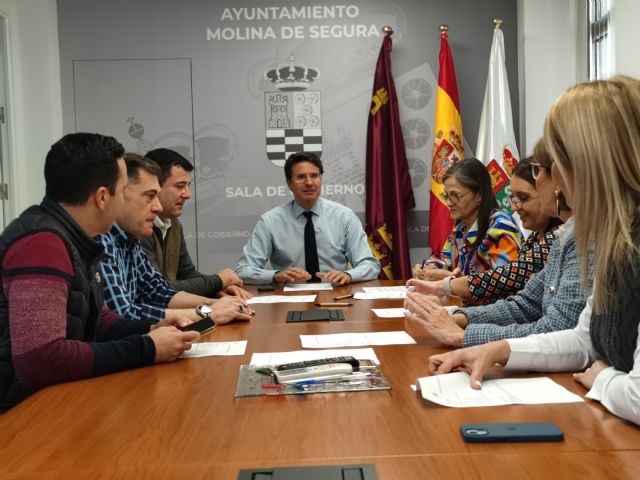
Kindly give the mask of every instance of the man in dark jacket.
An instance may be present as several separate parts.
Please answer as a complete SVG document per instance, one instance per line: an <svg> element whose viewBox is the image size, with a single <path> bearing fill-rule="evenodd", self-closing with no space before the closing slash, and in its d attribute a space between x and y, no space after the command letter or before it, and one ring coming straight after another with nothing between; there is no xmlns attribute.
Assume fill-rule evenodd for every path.
<svg viewBox="0 0 640 480"><path fill-rule="evenodd" d="M179 290L206 297L220 296L224 294L238 296L246 299L252 296L242 288L243 282L232 269L226 268L214 274L205 274L198 271L194 265L187 250L184 234L178 217L182 214L185 202L191 198L190 188L193 165L186 159L175 151L163 147L148 152L145 156L158 164L161 170L160 181L161 191L158 197L162 206L162 212L156 217L153 228L153 234L141 240L144 250L154 267L159 270L173 287Z"/></svg>
<svg viewBox="0 0 640 480"><path fill-rule="evenodd" d="M0 412L7 410L37 390L48 385L96 376L175 359L200 335L195 332L181 332L176 326L191 323L185 319L155 323L148 321L128 321L104 307L102 280L98 270L103 249L92 237L108 231L123 205L123 193L127 180L126 166L123 159L124 149L114 138L95 134L77 133L65 136L51 147L45 162L46 195L41 204L30 207L7 227L0 238L0 256L2 288L0 292Z"/></svg>

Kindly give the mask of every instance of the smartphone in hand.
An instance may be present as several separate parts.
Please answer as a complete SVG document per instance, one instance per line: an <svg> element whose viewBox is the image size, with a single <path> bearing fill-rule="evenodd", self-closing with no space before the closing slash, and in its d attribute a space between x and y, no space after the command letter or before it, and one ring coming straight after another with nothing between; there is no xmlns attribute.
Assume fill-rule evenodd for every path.
<svg viewBox="0 0 640 480"><path fill-rule="evenodd" d="M182 331L196 331L203 335L213 330L216 325L214 321L211 318L207 317L187 325L183 327L177 327Z"/></svg>
<svg viewBox="0 0 640 480"><path fill-rule="evenodd" d="M507 442L531 442L554 441L561 441L565 438L563 432L553 423L528 423L500 423L466 424L461 426L460 430L465 442L476 443Z"/></svg>

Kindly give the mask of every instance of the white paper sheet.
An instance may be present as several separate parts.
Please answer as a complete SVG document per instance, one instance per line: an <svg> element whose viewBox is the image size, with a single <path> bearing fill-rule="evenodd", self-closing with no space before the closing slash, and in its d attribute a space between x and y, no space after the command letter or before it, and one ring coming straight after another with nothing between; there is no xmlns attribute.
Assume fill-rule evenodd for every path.
<svg viewBox="0 0 640 480"><path fill-rule="evenodd" d="M407 287L403 286L395 286L391 287L363 287L363 292L357 292L353 295L355 299L371 300L374 299L403 299L406 297Z"/></svg>
<svg viewBox="0 0 640 480"><path fill-rule="evenodd" d="M279 365L288 363L344 356L351 356L359 360L370 360L379 366L380 362L372 348L362 348L358 349L315 350L303 350L286 352L254 353L251 359L250 365Z"/></svg>
<svg viewBox="0 0 640 480"><path fill-rule="evenodd" d="M462 308L456 305L452 305L450 306L444 306L445 310L450 314L453 314L454 311L459 309ZM412 314L411 310L405 309L403 309L404 314L406 315L410 315Z"/></svg>
<svg viewBox="0 0 640 480"><path fill-rule="evenodd" d="M371 309L378 317L383 318L400 318L404 317L406 309L402 308L388 308L384 309Z"/></svg>
<svg viewBox="0 0 640 480"><path fill-rule="evenodd" d="M288 284L284 286L283 291L286 292L309 291L332 291L333 289L331 283L314 283L292 284Z"/></svg>
<svg viewBox="0 0 640 480"><path fill-rule="evenodd" d="M282 295L267 295L263 296L255 296L247 300L248 304L275 303L297 303L314 302L316 298L316 295L290 295L286 296Z"/></svg>
<svg viewBox="0 0 640 480"><path fill-rule="evenodd" d="M346 333L322 335L300 335L301 341L303 348L327 348L374 345L411 344L416 344L415 340L404 331L393 331L389 332Z"/></svg>
<svg viewBox="0 0 640 480"><path fill-rule="evenodd" d="M247 340L242 341L226 342L205 342L192 344L191 349L184 352L179 358L194 358L208 356L227 356L244 355L246 350Z"/></svg>
<svg viewBox="0 0 640 480"><path fill-rule="evenodd" d="M385 318L401 318L410 313L409 310L402 308L388 308L384 309L371 309L378 317ZM460 308L456 306L446 306L444 307L450 314L454 310Z"/></svg>
<svg viewBox="0 0 640 480"><path fill-rule="evenodd" d="M357 292L353 295L355 299L365 300L382 299L402 299L406 298L406 292L398 291L392 291L388 292Z"/></svg>
<svg viewBox="0 0 640 480"><path fill-rule="evenodd" d="M465 372L456 372L448 374L419 378L418 382L423 398L441 405L453 407L480 407L517 404L571 403L584 401L581 397L572 393L547 377L535 378L501 379L483 380L481 390L475 390L470 387L470 376Z"/></svg>
<svg viewBox="0 0 640 480"><path fill-rule="evenodd" d="M407 288L408 287L404 286L390 286L388 287L362 287L363 291L366 292L405 292L406 294Z"/></svg>

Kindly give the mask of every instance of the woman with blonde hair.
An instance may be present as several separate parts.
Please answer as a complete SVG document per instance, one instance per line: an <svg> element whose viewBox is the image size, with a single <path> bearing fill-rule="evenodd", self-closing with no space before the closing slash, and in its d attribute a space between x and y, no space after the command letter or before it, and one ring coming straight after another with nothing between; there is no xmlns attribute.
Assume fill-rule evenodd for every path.
<svg viewBox="0 0 640 480"><path fill-rule="evenodd" d="M482 376L498 362L508 369L550 371L587 370L574 374L575 379L589 390L586 396L599 401L612 413L640 425L640 297L636 291L640 283L640 142L640 81L626 77L617 77L610 80L580 84L567 90L554 104L545 120L544 139L555 162L551 172L564 193L574 213L576 246L584 280L592 262L596 280L593 291L575 329L496 342L429 357L429 369L432 374L447 373L459 367L470 372L472 388L480 388Z"/></svg>

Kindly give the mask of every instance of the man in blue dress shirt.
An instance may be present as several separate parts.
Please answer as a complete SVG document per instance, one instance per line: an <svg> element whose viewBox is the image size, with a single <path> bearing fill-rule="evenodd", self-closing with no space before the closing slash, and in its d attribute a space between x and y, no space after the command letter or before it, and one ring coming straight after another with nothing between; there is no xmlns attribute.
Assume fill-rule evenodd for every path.
<svg viewBox="0 0 640 480"><path fill-rule="evenodd" d="M342 285L357 281L373 280L378 277L380 265L370 250L361 222L351 209L335 202L320 198L323 169L322 162L315 154L302 152L291 155L286 161L284 169L288 187L294 196L294 200L266 212L260 219L243 250L243 254L235 271L247 283L260 284L311 281L320 279ZM305 229L311 221L313 226L310 233L315 232L318 272L308 272L309 253L305 251ZM271 264L269 268L265 268L267 261Z"/></svg>

